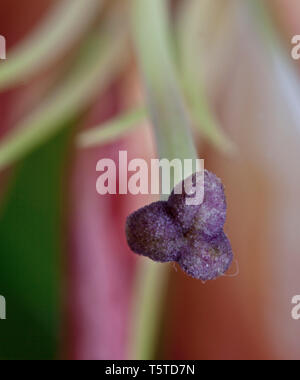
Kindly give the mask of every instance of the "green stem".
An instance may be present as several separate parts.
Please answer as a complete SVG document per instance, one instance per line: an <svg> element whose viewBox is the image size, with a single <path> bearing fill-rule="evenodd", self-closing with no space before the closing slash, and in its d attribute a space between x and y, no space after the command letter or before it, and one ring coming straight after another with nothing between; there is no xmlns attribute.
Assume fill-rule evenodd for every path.
<svg viewBox="0 0 300 380"><path fill-rule="evenodd" d="M46 67L48 67L76 43L89 27L91 23L96 17L103 4L103 0L90 0L88 4L85 0L62 0L52 8L49 14L31 34L14 49L9 54L9 59L3 63L1 61L0 72L0 91L15 86L39 72Z"/></svg>
<svg viewBox="0 0 300 380"><path fill-rule="evenodd" d="M94 34L85 48L79 53L78 58L70 74L59 87L54 90L46 99L42 101L38 108L22 120L0 141L0 171L20 159L53 136L64 126L66 122L77 115L85 109L91 100L95 98L99 92L107 87L110 82L122 69L127 61L127 39L122 29L116 31L115 36L114 45L108 43L112 32L109 30L105 31L101 29Z"/></svg>
<svg viewBox="0 0 300 380"><path fill-rule="evenodd" d="M146 91L147 105L152 123L155 131L159 157L171 160L175 159L196 159L197 155L190 132L190 122L178 82L170 45L169 23L168 16L168 2L159 0L132 0L133 12L132 18L136 49L140 70L143 77ZM137 270L136 293L133 314L133 320L130 354L131 358L138 359L150 359L154 357L157 346L158 331L162 313L163 302L165 298L168 279L168 265L152 263L146 259L141 259ZM176 172L173 178L175 184L183 180L181 172Z"/></svg>
<svg viewBox="0 0 300 380"><path fill-rule="evenodd" d="M236 150L233 144L223 131L218 120L214 114L211 106L205 92L204 81L202 77L203 69L200 62L201 52L199 37L202 31L201 29L207 20L207 12L206 7L212 7L216 5L211 2L205 2L197 0L188 0L180 3L180 8L178 12L177 32L178 38L178 51L180 58L179 63L183 86L188 102L189 107L196 127L215 147L226 153L232 153Z"/></svg>
<svg viewBox="0 0 300 380"><path fill-rule="evenodd" d="M107 122L107 123L92 128L79 134L77 141L78 147L83 148L88 148L109 143L114 141L129 132L140 123L147 118L147 111L142 107L127 113Z"/></svg>

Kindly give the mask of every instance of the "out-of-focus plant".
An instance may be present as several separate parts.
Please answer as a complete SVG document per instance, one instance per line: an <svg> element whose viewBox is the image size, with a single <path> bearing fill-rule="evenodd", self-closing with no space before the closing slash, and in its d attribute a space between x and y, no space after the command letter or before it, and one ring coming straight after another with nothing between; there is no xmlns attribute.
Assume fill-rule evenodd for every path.
<svg viewBox="0 0 300 380"><path fill-rule="evenodd" d="M4 137L0 144L0 167L4 168L20 159L58 133L59 129L84 111L90 103L93 97L107 87L125 66L128 50L127 39L129 20L119 24L125 5L107 3L106 12L101 21L101 29L95 27L91 35L82 42L83 46L74 57L75 63L70 67L68 75L38 104L36 108L8 133ZM168 19L168 2L137 0L125 4L132 8L131 17L133 24L132 32L142 72L145 79L147 103L150 117L155 128L160 156L171 159L181 157L182 159L196 157L189 130L191 123L180 86L177 70L170 42L171 31ZM96 18L97 10L103 9L104 2L89 0L87 8L85 1L65 1L58 5L42 24L27 39L14 49L8 61L0 69L0 84L3 89L17 85L23 78L35 75L68 51ZM140 288L145 289L137 299L141 312L136 314L138 325L134 333L136 340L133 356L148 357L154 346L157 315L156 311L160 302L156 293L163 295L163 286L157 277L166 278L165 272L160 267L148 264L149 281L145 275L137 286L139 292ZM131 115L126 115L100 129L96 128L83 133L78 140L81 147L112 141L125 132L142 117L147 117L145 111L133 111ZM210 130L203 119L207 134ZM182 179L178 177L174 182L178 182ZM207 117L209 112L205 103ZM199 105L204 98L197 101ZM192 98L196 101L196 93Z"/></svg>
<svg viewBox="0 0 300 380"><path fill-rule="evenodd" d="M53 182L59 182L66 148L72 146L80 157L78 166L81 174L88 166L93 173L96 154L87 155L90 150L117 142L145 120L152 124L159 157L184 159L197 157L191 133L200 132L201 137L223 153L237 153L240 147L246 148L239 140L235 141L236 133L224 132L222 125L222 115L215 113L216 106L211 99L217 99L221 103L219 91L226 82L226 73L232 69L231 52L235 51L232 23L240 19L235 12L246 13L246 20L255 20L261 28L257 30L258 36L264 36L263 46L273 58L272 75L281 79L280 89L293 103L298 85L292 85L294 74L282 57L271 22L256 1L251 4L251 0L238 7L234 1L188 0L173 3L167 0L59 0L35 29L8 54L8 60L0 64L0 91L13 91L24 83L29 90L33 79L48 72L57 73L45 96L37 101L34 107L6 132L0 142L0 170L18 162L22 166L16 173L16 181L3 204L2 225L2 247L20 260L28 272L19 288L13 285L9 275L14 267L7 257L3 261L8 273L2 284L13 297L24 285L28 292L41 281L42 289L34 297L22 298L28 315L28 323L36 319L45 339L52 339L52 344L41 354L53 358L58 326L58 290L55 284L59 276L51 257L54 251L60 251L62 239L55 225L60 216L59 200L54 195ZM89 351L85 321L92 319L94 323L108 323L102 315L101 304L97 310L99 314L78 320L77 328L81 337L83 350L77 350L76 357L121 358L118 356L147 359L154 357L157 347L159 330L169 277L168 268L140 259L137 266L132 306L129 342L124 350L118 347L119 340L107 351L95 348ZM120 87L121 79L130 72L138 79L144 89L144 104L134 106L129 113L120 107L109 115L113 118L76 134L74 139L63 133L64 129L74 132L80 118L84 118L86 111L102 106L96 100L106 101L108 88ZM76 251L76 258L69 257L68 265L72 267L71 276L76 277L76 292L84 289L88 277L82 268L75 267L88 261L92 265L94 257L83 257L84 242L76 220L74 230L79 236L81 245ZM55 317L48 319L46 314L38 310L47 289ZM45 187L37 187L36 193L30 191L35 176L49 169L53 175L43 179ZM26 245L26 251L29 255L33 229L38 232L29 265L22 256L22 244ZM103 250L99 252L105 263L106 248L126 247L121 238L114 244L103 244ZM26 226L18 225L15 247L13 234L15 219L20 219ZM49 209L40 209L35 203L40 196L43 204L49 202ZM83 203L93 213L89 198L85 191ZM89 244L88 255L98 249L94 241ZM44 282L36 272L40 266L46 273ZM92 287L100 287L101 279L97 282L97 267ZM110 269L120 267L111 262L117 258L109 257ZM38 350L29 344L27 348L36 356ZM211 39L215 41L210 48L202 43ZM74 311L80 313L82 296ZM39 250L46 250L46 259L41 258ZM244 120L230 116L235 124ZM182 178L175 172L174 181L179 182ZM11 352L0 351L1 355L12 356ZM23 203L19 198L23 191L26 199ZM76 189L74 199L78 200L80 191ZM31 210L39 217L30 219ZM171 18L171 8L176 17ZM80 209L79 215L87 215ZM58 155L56 144L61 148ZM106 326L101 326L101 335ZM260 49L256 45L255 54ZM48 260L50 270L46 270ZM97 341L94 346L103 344ZM27 209L20 213L22 207ZM14 304L17 313L19 308Z"/></svg>

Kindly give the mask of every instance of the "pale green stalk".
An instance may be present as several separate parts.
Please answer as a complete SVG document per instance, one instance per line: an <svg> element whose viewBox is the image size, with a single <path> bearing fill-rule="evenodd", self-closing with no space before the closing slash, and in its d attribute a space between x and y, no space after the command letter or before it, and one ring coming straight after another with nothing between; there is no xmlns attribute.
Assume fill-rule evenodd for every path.
<svg viewBox="0 0 300 380"><path fill-rule="evenodd" d="M119 116L99 126L94 127L90 129L79 134L77 141L78 147L83 148L90 148L96 146L105 144L110 143L132 131L140 123L147 118L147 111L143 108L139 108L129 112L124 115Z"/></svg>
<svg viewBox="0 0 300 380"><path fill-rule="evenodd" d="M103 0L64 0L58 2L36 29L30 35L8 54L8 59L0 64L0 91L27 81L33 75L35 75L44 68L50 66L53 62L73 45L88 28L91 23L96 17L103 4Z"/></svg>
<svg viewBox="0 0 300 380"><path fill-rule="evenodd" d="M201 28L205 23L207 15L207 8L215 6L210 0L186 0L180 3L180 7L178 13L177 33L178 41L178 49L180 72L184 89L186 94L191 114L196 128L215 146L219 149L227 153L233 152L234 148L233 144L223 131L213 111L205 92L203 76L203 69L200 58L203 49L201 50L202 39Z"/></svg>
<svg viewBox="0 0 300 380"><path fill-rule="evenodd" d="M76 66L69 77L59 85L47 99L42 102L37 109L23 120L10 132L0 141L0 170L20 159L31 151L56 134L64 125L64 123L84 110L95 96L103 91L111 81L123 68L128 56L127 38L124 33L124 29L120 28L119 30L113 33L111 29L104 31L102 30L97 32L88 45L81 53ZM114 44L109 43L113 34Z"/></svg>
<svg viewBox="0 0 300 380"><path fill-rule="evenodd" d="M141 74L144 80L148 109L155 132L159 157L171 160L176 158L181 160L188 159L197 159L196 151L190 133L190 122L178 82L175 68L170 47L168 12L168 1L154 0L132 0L133 11L132 19L136 50ZM147 259L140 259L137 272L135 303L132 316L133 320L130 353L130 357L134 359L153 359L157 346L158 335L168 280L168 265L152 263ZM173 179L176 184L182 180L182 173L176 172Z"/></svg>

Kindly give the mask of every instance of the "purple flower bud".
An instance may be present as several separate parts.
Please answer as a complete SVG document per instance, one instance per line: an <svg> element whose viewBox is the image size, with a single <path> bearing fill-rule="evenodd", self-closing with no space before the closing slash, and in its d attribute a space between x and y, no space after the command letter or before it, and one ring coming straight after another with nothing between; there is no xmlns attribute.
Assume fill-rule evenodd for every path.
<svg viewBox="0 0 300 380"><path fill-rule="evenodd" d="M178 262L182 269L189 275L197 279L204 281L211 280L223 275L229 268L233 259L233 255L230 243L224 232L221 232L219 235L211 240L206 240L200 235L192 235L187 238L188 242L184 252L181 256Z"/></svg>
<svg viewBox="0 0 300 380"><path fill-rule="evenodd" d="M177 261L184 243L183 236L181 229L174 221L169 213L166 202L157 202L138 210L127 218L126 230L127 240L130 247L135 253L148 257L155 261L162 262L166 262Z"/></svg>
<svg viewBox="0 0 300 380"><path fill-rule="evenodd" d="M226 202L223 185L219 179L212 173L205 171L204 176L204 202L198 206L189 205L185 200L193 195L185 193L177 196L174 191L167 202L160 202L154 203L137 211L127 218L126 231L129 246L136 253L148 257L155 261L162 262L169 262L176 261L187 274L203 281L214 279L224 274L232 263L233 257L231 246L229 241L223 230L226 217ZM202 185L196 173L190 178L193 186Z"/></svg>
<svg viewBox="0 0 300 380"><path fill-rule="evenodd" d="M168 204L171 212L175 219L182 227L185 233L194 228L195 229L208 237L213 237L219 234L223 229L226 218L226 208L227 210L224 188L220 180L212 173L206 170L204 171L204 199L202 204L198 206L187 206L186 201L189 196L183 190L183 194L175 194L173 191L169 199ZM201 182L196 183L197 174L195 173L192 178L193 186L200 186Z"/></svg>

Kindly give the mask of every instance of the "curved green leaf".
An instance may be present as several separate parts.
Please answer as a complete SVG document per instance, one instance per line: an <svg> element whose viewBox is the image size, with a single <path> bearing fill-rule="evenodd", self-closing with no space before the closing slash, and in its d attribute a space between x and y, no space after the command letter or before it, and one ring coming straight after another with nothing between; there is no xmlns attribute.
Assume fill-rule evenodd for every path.
<svg viewBox="0 0 300 380"><path fill-rule="evenodd" d="M19 83L30 78L34 74L52 63L77 41L95 18L104 1L100 0L68 0L58 1L58 4L36 30L24 41L9 53L8 59L0 64L0 90L17 85Z"/></svg>
<svg viewBox="0 0 300 380"><path fill-rule="evenodd" d="M4 168L8 165L19 159L57 133L63 127L64 123L84 110L90 102L99 92L103 91L113 78L123 68L128 56L126 38L123 29L118 31L114 34L112 30L106 32L104 36L98 32L81 54L76 66L69 77L39 106L37 110L28 116L7 135L0 141L0 169ZM114 44L110 43L113 34Z"/></svg>
<svg viewBox="0 0 300 380"><path fill-rule="evenodd" d="M108 143L120 138L137 126L137 124L144 120L147 116L147 111L143 108L141 108L130 112L113 119L102 125L94 127L88 130L83 132L78 136L77 141L79 148L87 148Z"/></svg>
<svg viewBox="0 0 300 380"><path fill-rule="evenodd" d="M228 153L233 151L234 147L231 141L222 130L217 119L214 114L205 93L204 86L201 74L201 68L199 56L200 52L197 44L205 14L203 11L206 2L195 0L188 0L182 3L179 11L178 30L178 44L180 68L184 90L187 97L189 108L195 125L202 134L212 143L218 148Z"/></svg>

